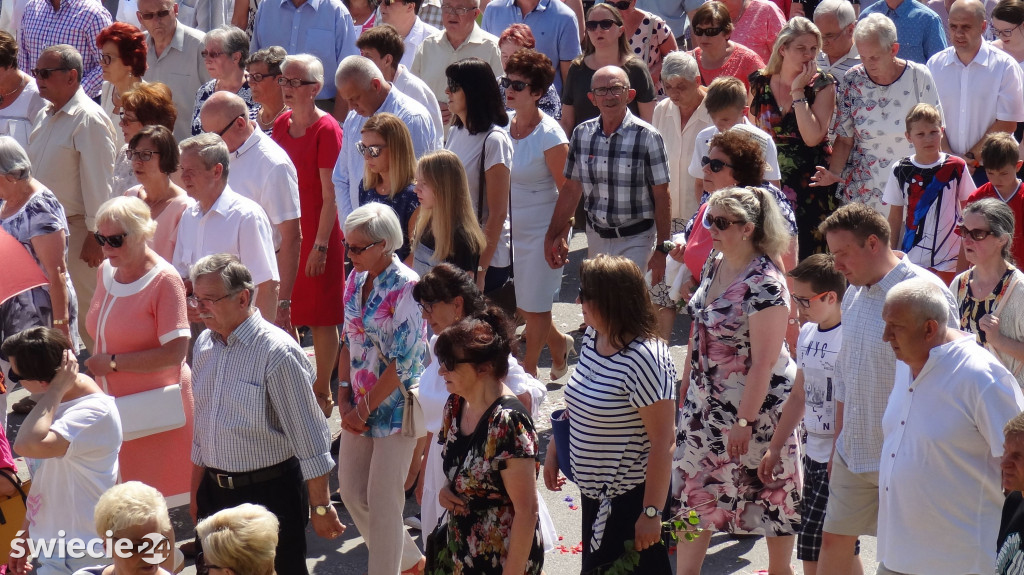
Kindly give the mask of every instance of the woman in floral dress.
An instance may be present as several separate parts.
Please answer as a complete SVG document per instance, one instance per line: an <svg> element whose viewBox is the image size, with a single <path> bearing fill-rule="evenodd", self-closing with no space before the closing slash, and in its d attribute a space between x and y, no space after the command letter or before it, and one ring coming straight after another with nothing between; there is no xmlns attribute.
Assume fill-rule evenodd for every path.
<svg viewBox="0 0 1024 575"><path fill-rule="evenodd" d="M826 166L831 154L831 147L827 139L829 125L835 106L835 78L817 68L815 60L821 44L821 34L813 23L805 18L797 17L790 21L780 33L767 66L750 77L752 100L749 113L757 126L772 136L777 146L782 190L795 207L799 233L799 260L815 253L825 253L827 246L817 226L839 206L834 186L819 188L809 186L818 165Z"/></svg>
<svg viewBox="0 0 1024 575"><path fill-rule="evenodd" d="M438 563L443 566L451 553L451 573L465 575L510 573L536 575L541 573L544 553L538 519L538 496L535 484L539 469L537 434L527 409L502 382L507 372L514 333L504 312L492 307L465 319L444 330L436 340L435 351L440 373L451 394L444 409L442 428L438 437L447 484L439 490L440 503L448 512L448 546L439 550L444 556Z"/></svg>
<svg viewBox="0 0 1024 575"><path fill-rule="evenodd" d="M730 188L716 192L709 200L706 215L715 248L719 250L702 269L701 282L688 305L694 320L690 376L682 411L673 466L673 494L684 508L695 509L705 530L694 541L678 546L679 575L700 572L712 531L765 534L769 553L769 573L790 573L790 561L800 520L798 505L800 497L799 464L795 436L787 439L773 483L765 484L757 476L759 462L768 447L797 370L783 343L789 316L789 294L783 274L768 254L780 254L790 242L787 227L773 198L761 189Z"/></svg>

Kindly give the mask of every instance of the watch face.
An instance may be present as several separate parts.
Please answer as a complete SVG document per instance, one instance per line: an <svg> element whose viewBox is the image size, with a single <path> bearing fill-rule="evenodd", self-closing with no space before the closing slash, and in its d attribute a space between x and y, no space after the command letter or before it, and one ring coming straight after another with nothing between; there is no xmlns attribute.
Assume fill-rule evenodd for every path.
<svg viewBox="0 0 1024 575"><path fill-rule="evenodd" d="M657 516L658 512L657 508L653 506L648 506L650 507L645 508L644 512L648 517L653 518Z"/></svg>

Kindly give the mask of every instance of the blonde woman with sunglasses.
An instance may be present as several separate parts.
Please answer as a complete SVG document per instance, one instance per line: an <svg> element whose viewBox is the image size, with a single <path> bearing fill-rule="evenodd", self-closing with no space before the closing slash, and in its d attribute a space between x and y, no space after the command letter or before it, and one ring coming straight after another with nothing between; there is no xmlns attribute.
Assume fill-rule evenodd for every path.
<svg viewBox="0 0 1024 575"><path fill-rule="evenodd" d="M399 218L403 234L403 244L396 252L400 260L411 266L410 230L414 229L418 218L420 204L414 189L416 162L410 131L397 116L387 113L379 113L371 117L362 128L361 139L356 145L357 151L363 156L365 165L363 179L359 182L358 194L360 206L373 202L383 203L394 209Z"/></svg>

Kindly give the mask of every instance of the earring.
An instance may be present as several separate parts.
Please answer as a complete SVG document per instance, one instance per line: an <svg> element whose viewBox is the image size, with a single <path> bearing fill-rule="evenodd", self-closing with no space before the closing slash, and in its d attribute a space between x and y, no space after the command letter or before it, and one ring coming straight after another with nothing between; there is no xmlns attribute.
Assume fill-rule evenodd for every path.
<svg viewBox="0 0 1024 575"><path fill-rule="evenodd" d="M742 237L743 241L747 241L748 239L749 238L745 235L743 236Z"/></svg>

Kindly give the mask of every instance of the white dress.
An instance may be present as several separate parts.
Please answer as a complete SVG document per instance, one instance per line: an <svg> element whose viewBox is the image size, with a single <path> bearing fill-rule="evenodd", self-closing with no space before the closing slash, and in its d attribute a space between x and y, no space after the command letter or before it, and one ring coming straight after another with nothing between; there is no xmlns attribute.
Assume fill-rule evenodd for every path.
<svg viewBox="0 0 1024 575"><path fill-rule="evenodd" d="M510 212L514 268L517 306L524 311L533 313L550 312L561 283L562 269L551 269L546 260L544 252L544 240L558 197L558 190L545 158L545 151L569 143L559 123L541 111L541 121L532 132L520 140L512 139L513 155L511 167L511 199Z"/></svg>
<svg viewBox="0 0 1024 575"><path fill-rule="evenodd" d="M40 96L36 84L33 80L29 80L16 100L9 106L0 110L0 135L12 136L23 148L27 149L29 136L31 132L35 118L41 110L45 107L46 103Z"/></svg>
<svg viewBox="0 0 1024 575"><path fill-rule="evenodd" d="M423 492L421 508L421 520L424 534L434 530L443 511L438 500L439 491L446 481L442 466L441 447L437 440L442 424L444 406L450 394L445 387L444 379L440 375L434 349L437 335L431 337L429 348L430 362L425 368L419 379L419 398L424 414L425 427L432 436L428 449L428 460L423 475ZM529 392L532 400L531 417L536 420L540 406L546 397L547 389L542 383L527 374L514 357L509 357L509 370L504 382L516 396ZM545 502L538 493L538 512L545 552L553 550L557 539L557 532Z"/></svg>
<svg viewBox="0 0 1024 575"><path fill-rule="evenodd" d="M119 149L127 143L124 139L124 134L120 126L120 117L119 113L115 113L115 106L113 101L114 87L110 82L103 81L101 88L101 106L109 118L115 128L114 133L115 149ZM115 193L114 196L119 195Z"/></svg>

